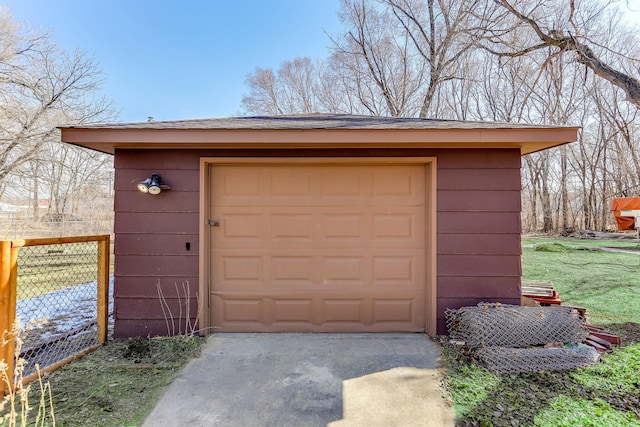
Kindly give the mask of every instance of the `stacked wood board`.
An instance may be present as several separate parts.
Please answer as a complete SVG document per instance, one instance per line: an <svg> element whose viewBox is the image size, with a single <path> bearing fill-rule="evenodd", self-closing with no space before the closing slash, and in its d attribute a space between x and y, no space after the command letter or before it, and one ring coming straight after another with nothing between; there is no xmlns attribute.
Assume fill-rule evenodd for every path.
<svg viewBox="0 0 640 427"><path fill-rule="evenodd" d="M522 296L532 299L544 306L553 305L560 305L562 302L559 294L555 288L552 282L539 280L522 280Z"/></svg>
<svg viewBox="0 0 640 427"><path fill-rule="evenodd" d="M555 288L552 282L540 280L522 280L522 293L523 301L534 301L541 306L562 305L561 297ZM613 345L621 345L621 337L605 332L604 328L592 325L588 321L586 308L564 304L569 307L577 311L580 316L585 320L585 326L590 330L589 336L582 342L594 348L599 352L610 352Z"/></svg>

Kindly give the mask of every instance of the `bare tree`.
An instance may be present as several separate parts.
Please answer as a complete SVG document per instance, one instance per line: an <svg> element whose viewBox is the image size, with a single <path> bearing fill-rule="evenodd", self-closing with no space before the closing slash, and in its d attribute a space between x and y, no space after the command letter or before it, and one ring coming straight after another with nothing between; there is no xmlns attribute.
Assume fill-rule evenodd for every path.
<svg viewBox="0 0 640 427"><path fill-rule="evenodd" d="M278 72L278 76L281 83L281 88L284 100L287 110L292 111L299 111L305 113L312 113L318 111L316 92L317 94L316 86L317 82L316 69L310 58L297 58L292 61L288 61L284 62Z"/></svg>
<svg viewBox="0 0 640 427"><path fill-rule="evenodd" d="M278 70L258 68L246 80L250 93L241 100L245 111L254 113L277 114L288 114L296 112L344 112L399 117L403 116L424 117L445 111L435 98L446 100L450 89L444 86L449 82L462 81L464 77L460 65L471 58L478 40L485 36L483 22L495 14L497 6L482 0L342 0L340 17L345 27L344 33L332 38L332 54L327 62L314 64L306 57L283 62Z"/></svg>
<svg viewBox="0 0 640 427"><path fill-rule="evenodd" d="M323 110L320 92L327 89L319 87L321 81L322 65L316 65L309 57L298 57L291 61L283 61L276 73L271 69L256 68L254 72L248 75L245 83L250 88L250 93L242 98L242 105L245 111L252 114L258 114L277 115L299 113L313 113Z"/></svg>
<svg viewBox="0 0 640 427"><path fill-rule="evenodd" d="M109 218L112 199L102 183L92 177L111 173L110 156L69 146L60 142L58 126L116 119L116 115L110 103L100 93L102 78L93 58L85 52L77 51L70 53L58 48L48 34L35 32L25 24L15 22L7 12L0 11L0 189L4 196L29 207L29 222L40 216L40 200L48 197L50 213L71 213L80 202L79 197L88 200L97 187L105 218ZM108 231L108 224L99 231ZM93 187L84 186L92 181ZM95 213L88 210L94 218Z"/></svg>
<svg viewBox="0 0 640 427"><path fill-rule="evenodd" d="M346 30L343 36L334 39L334 57L340 58L342 63L352 64L350 70L356 81L365 83L358 86L361 101L372 114L378 112L376 100L380 97L384 100L385 107L384 115L429 117L440 109L434 102L443 86L448 82L462 79L460 66L472 53L485 31L482 23L495 17L496 8L492 3L480 0L343 0L340 15Z"/></svg>
<svg viewBox="0 0 640 427"><path fill-rule="evenodd" d="M48 160L40 164L39 186L47 195L50 202L49 207L49 213L61 214L66 213L78 215L78 209L79 195L86 195L88 199L94 192L90 189L99 188L104 189L107 184L104 179L103 171L111 167L111 156L106 156L98 152L65 144L55 143L47 143L43 148L43 154Z"/></svg>
<svg viewBox="0 0 640 427"><path fill-rule="evenodd" d="M79 51L69 54L56 47L47 34L36 34L24 24L16 24L5 10L0 16L0 181L36 157L44 142L56 137L56 125L87 122L102 117L112 117L111 105L103 98L96 95L101 83L101 75L93 60L88 54Z"/></svg>
<svg viewBox="0 0 640 427"><path fill-rule="evenodd" d="M280 105L280 96L275 74L272 69L266 69L257 67L255 71L246 78L245 83L250 88L250 94L246 95L242 98L242 103L244 110L254 114L279 115L288 113Z"/></svg>
<svg viewBox="0 0 640 427"><path fill-rule="evenodd" d="M497 19L496 10L492 3L481 0L382 0L391 10L411 41L417 53L427 66L426 85L418 117L428 117L437 91L441 84L459 77L457 73L460 63L464 62L465 58L485 35L486 29L482 26L483 22Z"/></svg>
<svg viewBox="0 0 640 427"><path fill-rule="evenodd" d="M608 8L612 2L601 5L595 2L577 2L573 0L564 2L541 0L534 2L523 0L495 0L524 26L523 33L515 45L512 36L503 33L492 39L493 44L498 44L504 48L500 50L484 43L485 48L494 54L505 57L523 56L542 49L553 48L552 55L568 52L574 53L576 60L601 78L620 88L626 93L628 101L640 109L640 80L625 71L625 66L618 62L623 61L635 63L631 68L637 73L638 59L630 57L621 51L606 45L609 40L603 40L601 32L593 32L598 35L593 38L590 31L596 24L618 20L613 9ZM610 60L605 59L605 55L614 55ZM535 44L530 41L537 40Z"/></svg>
<svg viewBox="0 0 640 427"><path fill-rule="evenodd" d="M345 88L351 91L363 106L373 115L399 116L414 115L415 97L418 96L425 78L426 65L416 53L406 28L401 25L388 6L374 1L362 0L343 0L340 17L347 29L343 36L333 39L333 50L332 61L356 84Z"/></svg>

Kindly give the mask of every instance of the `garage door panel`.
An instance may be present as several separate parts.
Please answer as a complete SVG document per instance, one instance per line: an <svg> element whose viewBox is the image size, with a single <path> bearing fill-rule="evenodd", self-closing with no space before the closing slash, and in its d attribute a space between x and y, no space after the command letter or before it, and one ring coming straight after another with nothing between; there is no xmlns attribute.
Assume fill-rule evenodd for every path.
<svg viewBox="0 0 640 427"><path fill-rule="evenodd" d="M213 173L211 179L211 188L212 202L217 206L233 205L234 206L258 206L263 205L267 197L263 173L258 169L234 168L227 168L219 173Z"/></svg>
<svg viewBox="0 0 640 427"><path fill-rule="evenodd" d="M411 208L413 209L406 209L402 212L391 212L373 213L371 218L372 226L371 225L372 243L375 245L385 245L398 244L402 247L424 248L425 224L422 217L423 209Z"/></svg>
<svg viewBox="0 0 640 427"><path fill-rule="evenodd" d="M222 263L219 269L217 270L221 272L223 281L252 281L257 284L262 281L264 276L263 257L247 255L238 255L236 256L226 256L221 259Z"/></svg>
<svg viewBox="0 0 640 427"><path fill-rule="evenodd" d="M288 322L300 322L305 323L309 322L313 323L313 299L279 299L273 301L274 307L274 316L273 323Z"/></svg>
<svg viewBox="0 0 640 427"><path fill-rule="evenodd" d="M392 206L396 203L400 203L404 206L423 206L426 196L424 174L424 168L419 166L402 168L387 168L376 170L372 179L372 196L371 200L373 205L381 205Z"/></svg>
<svg viewBox="0 0 640 427"><path fill-rule="evenodd" d="M279 204L286 203L287 199L290 199L296 203L303 203L301 202L313 203L312 199L318 190L313 178L309 172L303 169L297 168L293 168L282 171L272 170L271 175L270 198L277 199Z"/></svg>
<svg viewBox="0 0 640 427"><path fill-rule="evenodd" d="M364 169L358 168L354 168L347 170L337 167L320 168L319 171L321 185L320 192L317 203L323 206L360 206L365 205L370 196L370 187L371 173Z"/></svg>
<svg viewBox="0 0 640 427"><path fill-rule="evenodd" d="M374 318L378 321L387 322L410 322L414 315L413 304L414 303L413 299L397 299L395 300L386 298L381 300L374 300L373 303Z"/></svg>
<svg viewBox="0 0 640 427"><path fill-rule="evenodd" d="M334 249L329 255L319 254L314 250L297 249L294 255L287 249L268 249L252 250L235 249L237 250L216 251L212 259L212 277L216 284L216 290L231 290L239 287L243 289L250 287L266 288L288 287L312 291L352 287L385 288L389 287L419 290L423 288L423 278L426 273L423 260L424 252L416 254L413 250L399 249Z"/></svg>
<svg viewBox="0 0 640 427"><path fill-rule="evenodd" d="M305 297L301 294L271 294L267 297L259 294L234 294L219 293L212 295L213 307L217 312L212 316L222 330L238 332L256 331L307 331L328 332L332 330L362 331L363 326L378 331L420 331L424 329L424 317L417 313L417 308L421 305L418 299L424 295L407 295L401 293L391 298L387 296L378 298L374 296L358 297L354 294L342 295L335 294L317 295L312 298ZM263 325L269 328L262 329Z"/></svg>
<svg viewBox="0 0 640 427"><path fill-rule="evenodd" d="M211 271L212 282L216 284L213 290L223 291L234 289L240 291L248 291L256 289L262 289L270 283L264 280L265 275L268 275L270 266L266 261L264 256L257 254L246 255L239 251L232 254L227 254L219 256L213 256L211 266Z"/></svg>
<svg viewBox="0 0 640 427"><path fill-rule="evenodd" d="M296 213L279 209L262 209L253 207L240 209L236 208L221 208L217 210L215 218L220 225L212 229L217 243L216 249L251 248L307 248L328 249L336 247L365 248L374 247L397 248L424 248L425 224L421 217L422 208L408 208L400 211L396 208L378 209L367 212L360 212L343 208L326 208L320 213L317 208L300 208Z"/></svg>
<svg viewBox="0 0 640 427"><path fill-rule="evenodd" d="M362 256L351 256L346 255L342 256L324 256L322 259L322 269L323 285L336 286L363 286L370 281L369 264L369 260Z"/></svg>
<svg viewBox="0 0 640 427"><path fill-rule="evenodd" d="M219 296L213 295L212 302L215 324L220 324L224 322L263 322L264 318L264 307L265 301L262 297L246 298L238 298Z"/></svg>
<svg viewBox="0 0 640 427"><path fill-rule="evenodd" d="M351 300L347 299L340 299L336 300L322 300L322 311L324 314L324 322L339 322L360 323L365 316L364 304L363 300L355 299Z"/></svg>
<svg viewBox="0 0 640 427"><path fill-rule="evenodd" d="M407 206L419 206L424 204L425 196L424 166L383 167L359 166L282 166L280 172L278 167L234 166L219 166L212 169L212 203L218 206L261 206L267 200L274 200L279 206L384 206L398 201Z"/></svg>
<svg viewBox="0 0 640 427"><path fill-rule="evenodd" d="M323 239L333 241L329 244L335 244L332 242L339 241L349 240L363 245L370 237L368 232L370 229L368 216L363 213L355 213L350 211L348 212L332 212L324 213L321 217L321 235Z"/></svg>
<svg viewBox="0 0 640 427"><path fill-rule="evenodd" d="M225 239L236 241L241 238L243 241L250 240L255 240L257 241L263 238L263 215L259 213L245 213L233 212L225 215L222 227L224 240Z"/></svg>
<svg viewBox="0 0 640 427"><path fill-rule="evenodd" d="M270 232L264 238L279 241L287 241L292 240L297 242L301 241L310 243L316 240L316 233L314 225L317 221L316 216L311 212L306 212L302 213L265 213L265 215L270 217Z"/></svg>
<svg viewBox="0 0 640 427"><path fill-rule="evenodd" d="M412 254L403 255L397 254L391 255L373 256L372 263L372 284L375 286L386 286L390 285L397 286L415 286L415 284L420 282L420 277L422 277L424 272L420 267L422 264L420 259Z"/></svg>
<svg viewBox="0 0 640 427"><path fill-rule="evenodd" d="M211 259L210 319L216 330L244 332L255 331L273 332L280 331L354 332L423 331L425 299L425 191L423 166L328 166L324 165L288 166L213 166L211 177L211 215L221 226L211 228Z"/></svg>
<svg viewBox="0 0 640 427"><path fill-rule="evenodd" d="M297 288L301 288L312 289L317 281L318 269L317 265L318 261L317 257L311 256L294 256L289 255L285 256L276 256L266 257L271 264L272 277L266 276L266 280L270 280L272 285L282 285L291 286Z"/></svg>

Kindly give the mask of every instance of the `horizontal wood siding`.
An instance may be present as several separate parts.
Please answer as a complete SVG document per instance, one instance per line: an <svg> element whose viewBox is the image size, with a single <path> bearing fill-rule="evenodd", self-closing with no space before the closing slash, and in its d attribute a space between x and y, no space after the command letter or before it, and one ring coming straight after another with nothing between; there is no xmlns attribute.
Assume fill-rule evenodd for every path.
<svg viewBox="0 0 640 427"><path fill-rule="evenodd" d="M521 243L520 234L494 234L483 232L475 234L462 234L442 233L442 238L437 241L437 253L442 256L455 255L512 255L520 253Z"/></svg>
<svg viewBox="0 0 640 427"><path fill-rule="evenodd" d="M192 320L198 309L198 305L195 298L191 298L190 300L173 298L166 298L162 300L163 307L154 301L150 301L140 298L124 298L120 300L122 312L119 319L126 319L130 320L143 319L166 320L171 323L174 322L185 322L187 312L191 315Z"/></svg>
<svg viewBox="0 0 640 427"><path fill-rule="evenodd" d="M143 337L166 336L179 333L180 331L181 319L176 319L175 322L171 322L167 323L164 319L134 319L120 318L117 323L122 338L127 337Z"/></svg>
<svg viewBox="0 0 640 427"><path fill-rule="evenodd" d="M520 298L521 257L520 188L520 154L518 150L448 150L438 154L437 259L437 321L439 334L446 333L445 311L485 301L519 304Z"/></svg>
<svg viewBox="0 0 640 427"><path fill-rule="evenodd" d="M445 301L448 299L467 298L479 299L488 298L492 300L499 300L503 298L505 293L519 293L519 288L518 283L514 282L513 277L490 277L490 280L484 280L475 276L447 276L439 278L439 283L441 290L439 297Z"/></svg>
<svg viewBox="0 0 640 427"><path fill-rule="evenodd" d="M159 291L163 294L165 298L183 298L185 294L194 297L199 293L197 270L193 276L188 276L181 280L177 280L171 277L142 277L138 276L124 277L119 278L120 287L116 293L116 297L142 298L158 300Z"/></svg>
<svg viewBox="0 0 640 427"><path fill-rule="evenodd" d="M472 190L446 190L440 189L437 198L438 204L443 204L449 207L452 211L457 212L463 211L494 212L503 212L507 208L509 212L516 211L520 211L520 190L510 190L498 191L490 190L486 191Z"/></svg>
<svg viewBox="0 0 640 427"><path fill-rule="evenodd" d="M115 161L116 174L115 183L115 278L114 337L165 335L183 332L187 324L194 324L198 314L199 212L199 154L193 151L156 151L122 150L116 152ZM136 187L137 183L149 177L153 172L161 175L163 184L169 185L172 189L153 195L140 193Z"/></svg>
<svg viewBox="0 0 640 427"><path fill-rule="evenodd" d="M485 254L469 255L465 254L445 255L438 254L437 261L438 277L468 277L470 276L478 278L487 277L520 277L520 255L495 255Z"/></svg>

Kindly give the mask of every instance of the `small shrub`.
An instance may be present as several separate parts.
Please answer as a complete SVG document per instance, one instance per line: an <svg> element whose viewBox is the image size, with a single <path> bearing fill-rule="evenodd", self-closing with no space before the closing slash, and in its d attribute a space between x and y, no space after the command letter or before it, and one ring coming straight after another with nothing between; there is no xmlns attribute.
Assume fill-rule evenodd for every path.
<svg viewBox="0 0 640 427"><path fill-rule="evenodd" d="M555 243L544 243L535 247L535 251L544 252L566 253L570 251L570 248L567 247L563 245Z"/></svg>

